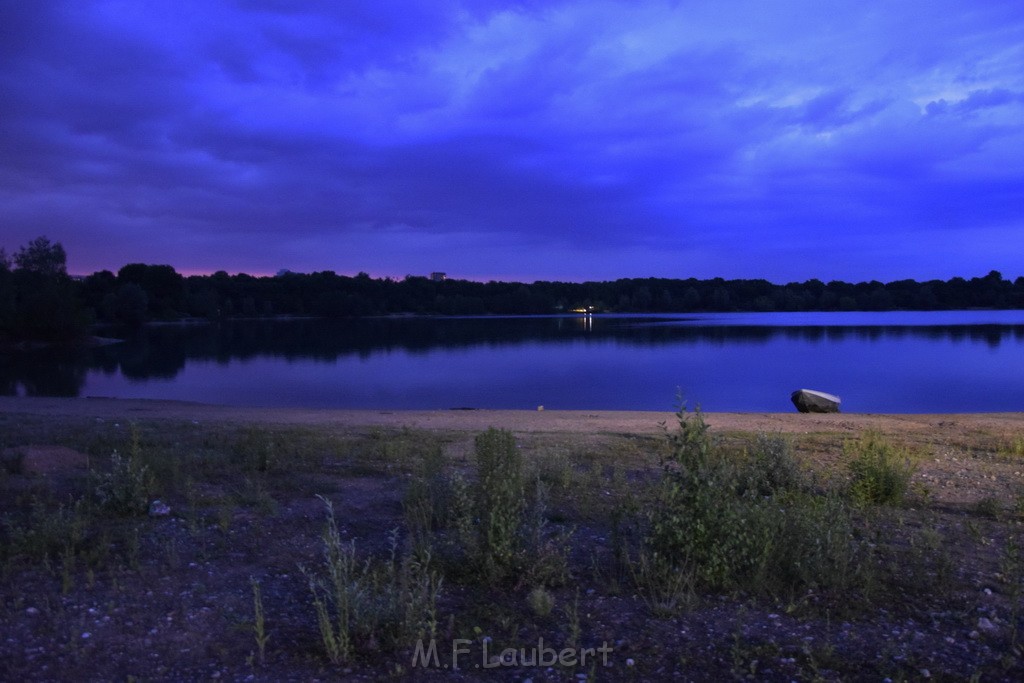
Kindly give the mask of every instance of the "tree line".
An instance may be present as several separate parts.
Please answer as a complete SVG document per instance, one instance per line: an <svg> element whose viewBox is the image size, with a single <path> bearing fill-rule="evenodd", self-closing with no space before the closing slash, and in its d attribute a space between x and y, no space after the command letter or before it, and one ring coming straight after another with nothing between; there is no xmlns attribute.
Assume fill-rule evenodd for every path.
<svg viewBox="0 0 1024 683"><path fill-rule="evenodd" d="M568 313L572 311L662 313L753 311L829 311L950 310L970 308L1024 309L1024 276L1010 281L997 271L969 279L848 283L822 280L776 284L763 279L703 279L634 278L597 282L483 282L410 276L401 279L373 278L363 272L351 277L330 271L256 276L219 271L211 275L184 276L168 265L126 264L116 274L106 269L78 279L67 275L65 250L41 236L10 256L0 248L0 341L65 341L84 336L92 323L111 323L134 326L153 320L212 319L285 316L350 317L402 314L441 315L524 315Z"/></svg>

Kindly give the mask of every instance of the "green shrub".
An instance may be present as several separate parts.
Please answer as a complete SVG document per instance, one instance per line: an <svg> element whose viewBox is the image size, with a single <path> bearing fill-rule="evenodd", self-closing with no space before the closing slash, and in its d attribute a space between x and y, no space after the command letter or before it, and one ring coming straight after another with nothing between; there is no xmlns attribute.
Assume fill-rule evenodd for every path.
<svg viewBox="0 0 1024 683"><path fill-rule="evenodd" d="M115 514L124 515L135 515L144 513L148 505L150 478L148 468L141 463L137 455L122 456L115 450L111 457L111 470L101 477L95 491L97 499L101 507Z"/></svg>
<svg viewBox="0 0 1024 683"><path fill-rule="evenodd" d="M4 542L0 544L0 560L5 564L16 557L32 562L42 562L48 566L51 560L62 556L69 547L73 549L82 545L87 529L86 503L81 499L69 501L67 505L61 504L55 509L40 498L33 497L28 515L16 521L14 514L0 518L3 528Z"/></svg>
<svg viewBox="0 0 1024 683"><path fill-rule="evenodd" d="M425 452L414 472L409 486L406 491L403 501L406 522L416 544L427 543L432 532L444 526L452 513L453 499L452 484L446 473L447 460L441 446L436 446Z"/></svg>
<svg viewBox="0 0 1024 683"><path fill-rule="evenodd" d="M101 476L95 490L96 498L103 509L118 515L135 515L145 513L148 506L150 491L153 485L153 477L148 467L143 463L139 429L132 423L128 454L122 457L116 450L112 453L110 470Z"/></svg>
<svg viewBox="0 0 1024 683"><path fill-rule="evenodd" d="M398 553L399 543L397 531L390 535L390 557L384 561L358 561L354 541L347 543L342 542L331 502L322 497L327 509L327 522L323 533L324 559L322 571L317 573L301 567L310 588L322 643L326 654L333 663L341 663L349 660L358 647L394 649L411 645L416 638L435 637L437 625L436 602L441 589L442 577L431 568L430 553Z"/></svg>
<svg viewBox="0 0 1024 683"><path fill-rule="evenodd" d="M476 516L479 521L479 550L486 572L495 578L506 576L514 569L520 542L519 537L525 506L522 472L523 468L522 457L511 432L492 428L476 437L475 448L478 469L478 484L476 492Z"/></svg>
<svg viewBox="0 0 1024 683"><path fill-rule="evenodd" d="M553 586L564 582L568 574L568 541L572 531L552 528L547 519L547 488L539 473L535 473L532 494L526 491L523 458L512 433L490 428L475 439L477 475L473 480L457 472L448 472L447 461L439 447L425 454L414 471L403 501L406 519L415 547L435 553L452 571L469 580L482 580L490 584L514 579L518 585Z"/></svg>
<svg viewBox="0 0 1024 683"><path fill-rule="evenodd" d="M801 488L803 478L786 442L777 438L761 437L752 453L731 457L714 444L699 410L691 415L679 412L679 432L669 435L670 452L666 460L657 501L648 514L647 535L640 556L644 561L640 574L648 586L659 577L677 584L680 576L691 577L697 585L716 590L749 590L754 592L783 593L811 586L845 585L857 570L852 522L849 510L838 498L817 496ZM671 597L680 594L679 586L660 586L653 593Z"/></svg>
<svg viewBox="0 0 1024 683"><path fill-rule="evenodd" d="M800 490L806 486L806 477L795 458L789 441L780 435L758 434L752 450L748 452L744 470L746 481L742 484L762 496L768 496L784 491Z"/></svg>
<svg viewBox="0 0 1024 683"><path fill-rule="evenodd" d="M849 492L851 499L860 504L898 505L902 502L908 490L914 467L908 451L893 445L878 432L868 431L857 442L848 442L844 449L848 456L852 456L848 466L851 476Z"/></svg>

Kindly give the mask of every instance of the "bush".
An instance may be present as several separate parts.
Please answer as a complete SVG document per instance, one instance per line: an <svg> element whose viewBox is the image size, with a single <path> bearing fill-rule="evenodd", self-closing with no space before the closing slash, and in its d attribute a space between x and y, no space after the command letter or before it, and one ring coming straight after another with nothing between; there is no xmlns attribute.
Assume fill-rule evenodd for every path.
<svg viewBox="0 0 1024 683"><path fill-rule="evenodd" d="M412 645L414 640L435 637L437 625L436 602L441 589L442 577L430 567L430 554L421 555L410 552L399 554L397 532L392 533L390 539L390 557L385 561L358 562L354 542L342 543L331 503L322 497L327 509L327 523L323 533L324 563L320 573L299 567L308 580L322 643L329 659L335 664L348 661L358 647L394 649Z"/></svg>
<svg viewBox="0 0 1024 683"><path fill-rule="evenodd" d="M794 456L790 442L781 436L774 435L758 434L753 450L748 453L745 471L746 479L745 486L762 496L768 496L784 491L800 490L806 486L806 478Z"/></svg>
<svg viewBox="0 0 1024 683"><path fill-rule="evenodd" d="M754 592L781 593L811 586L847 585L856 567L853 528L849 511L839 498L816 496L802 488L802 476L785 441L763 436L751 454L732 458L713 444L700 411L690 414L679 412L679 432L669 435L671 451L665 463L658 500L648 516L648 533L643 551L648 566L657 570L646 574L645 582L650 583L650 576L692 576L696 584L715 590L750 590Z"/></svg>
<svg viewBox="0 0 1024 683"><path fill-rule="evenodd" d="M878 432L866 432L857 442L848 442L844 448L848 456L853 456L848 466L851 474L851 479L849 491L851 499L860 504L898 505L902 502L908 490L914 467L907 450L896 447L890 443Z"/></svg>
<svg viewBox="0 0 1024 683"><path fill-rule="evenodd" d="M538 474L529 492L525 483L523 458L512 433L490 428L475 439L477 474L475 480L458 473L447 473L447 461L439 448L426 453L415 471L404 498L405 516L416 548L434 553L454 572L469 580L483 580L489 584L514 580L518 585L551 586L564 582L568 574L567 547L572 531L550 528L547 515L547 487Z"/></svg>
<svg viewBox="0 0 1024 683"><path fill-rule="evenodd" d="M431 534L436 530L443 527L452 513L453 501L453 484L446 475L447 460L442 449L438 446L425 452L413 475L412 480L404 496L403 505L407 525L414 540L419 545L428 542Z"/></svg>
<svg viewBox="0 0 1024 683"><path fill-rule="evenodd" d="M123 457L115 450L111 457L111 470L103 476L96 488L96 496L100 506L115 514L126 515L136 515L146 511L148 504L149 477L148 468L139 462L137 457L129 456Z"/></svg>
<svg viewBox="0 0 1024 683"><path fill-rule="evenodd" d="M111 469L101 477L95 491L100 506L109 511L121 515L134 515L144 513L147 509L153 478L149 469L142 461L139 432L134 423L131 428L131 439L127 456L122 456L115 450L111 457Z"/></svg>
<svg viewBox="0 0 1024 683"><path fill-rule="evenodd" d="M507 576L514 567L520 541L519 536L525 505L522 475L522 457L511 432L492 428L477 436L475 443L478 472L478 483L475 502L476 516L479 521L479 550L485 571L493 577Z"/></svg>

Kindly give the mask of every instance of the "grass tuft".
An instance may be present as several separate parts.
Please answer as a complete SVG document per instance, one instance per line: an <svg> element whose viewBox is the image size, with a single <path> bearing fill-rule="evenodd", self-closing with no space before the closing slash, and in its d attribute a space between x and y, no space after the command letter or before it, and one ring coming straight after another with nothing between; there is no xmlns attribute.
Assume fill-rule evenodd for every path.
<svg viewBox="0 0 1024 683"><path fill-rule="evenodd" d="M909 489L910 481L915 469L908 451L893 445L877 432L872 431L864 434L856 441L847 443L843 448L851 459L848 466L851 476L849 492L851 499L858 504L867 505L898 505L902 503Z"/></svg>

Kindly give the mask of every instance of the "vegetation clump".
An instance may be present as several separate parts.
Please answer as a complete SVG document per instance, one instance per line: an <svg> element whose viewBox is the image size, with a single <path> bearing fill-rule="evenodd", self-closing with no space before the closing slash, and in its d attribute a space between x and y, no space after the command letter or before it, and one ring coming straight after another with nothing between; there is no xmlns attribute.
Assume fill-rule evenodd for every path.
<svg viewBox="0 0 1024 683"><path fill-rule="evenodd" d="M880 433L869 430L856 441L847 443L844 448L850 459L848 466L851 475L850 488L850 497L859 504L896 505L902 503L907 493L915 469L909 453L906 449L898 448L885 439Z"/></svg>
<svg viewBox="0 0 1024 683"><path fill-rule="evenodd" d="M752 453L734 455L714 443L699 408L691 415L682 408L678 415L678 431L669 435L670 452L665 460L656 504L648 514L648 533L641 551L644 577L666 578L689 574L696 586L718 590L776 594L786 594L818 587L847 587L856 578L857 550L849 508L837 495L819 495L805 486L788 444L778 437L759 436Z"/></svg>
<svg viewBox="0 0 1024 683"><path fill-rule="evenodd" d="M330 661L336 664L347 662L358 648L391 650L409 645L414 639L435 638L437 629L437 601L443 582L440 574L431 567L430 555L399 551L398 531L390 535L390 557L384 561L367 560L361 563L357 557L354 540L347 543L342 541L331 501L321 497L327 509L327 520L323 534L323 564L319 571L300 567L308 581L323 647Z"/></svg>
<svg viewBox="0 0 1024 683"><path fill-rule="evenodd" d="M142 461L138 429L133 425L131 431L131 436L129 452L123 456L116 450L112 453L110 471L100 476L95 492L96 497L101 507L116 514L125 515L143 514L147 509L152 478L149 469Z"/></svg>
<svg viewBox="0 0 1024 683"><path fill-rule="evenodd" d="M420 544L438 550L456 572L473 573L486 578L488 582L533 582L546 585L563 583L567 574L565 546L572 532L553 530L548 526L547 487L538 474L532 478L532 491L527 483L527 473L522 454L511 432L492 428L475 437L476 476L470 480L458 472L447 474L443 454L437 449L425 457L407 492L404 505L409 526Z"/></svg>

